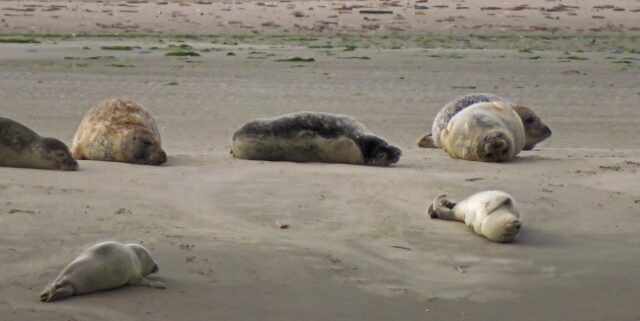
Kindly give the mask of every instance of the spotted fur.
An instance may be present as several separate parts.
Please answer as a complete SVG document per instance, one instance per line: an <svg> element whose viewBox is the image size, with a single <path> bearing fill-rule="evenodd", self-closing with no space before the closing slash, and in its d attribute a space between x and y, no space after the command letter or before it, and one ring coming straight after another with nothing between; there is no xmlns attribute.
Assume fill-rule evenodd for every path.
<svg viewBox="0 0 640 321"><path fill-rule="evenodd" d="M167 160L166 153L162 150L160 136L153 117L141 106L132 101L121 99L109 99L98 104L87 113L81 123L74 137L72 151L74 156L78 159L121 162L150 165L158 165L163 163Z"/></svg>
<svg viewBox="0 0 640 321"><path fill-rule="evenodd" d="M234 133L231 145L231 152L234 157L257 160L280 161L341 163L386 166L398 162L401 152L399 148L389 145L386 141L370 132L365 126L348 116L314 112L300 112L272 118L257 119L247 123Z"/></svg>
<svg viewBox="0 0 640 321"><path fill-rule="evenodd" d="M428 148L442 148L441 139L441 134L453 116L462 110L476 103L497 101L512 106L517 113L523 123L525 129L526 141L524 150L530 150L538 143L551 136L551 131L532 110L526 107L514 105L511 101L502 97L493 94L485 93L472 93L455 98L440 109L432 124L431 132L420 137L417 143L419 147Z"/></svg>

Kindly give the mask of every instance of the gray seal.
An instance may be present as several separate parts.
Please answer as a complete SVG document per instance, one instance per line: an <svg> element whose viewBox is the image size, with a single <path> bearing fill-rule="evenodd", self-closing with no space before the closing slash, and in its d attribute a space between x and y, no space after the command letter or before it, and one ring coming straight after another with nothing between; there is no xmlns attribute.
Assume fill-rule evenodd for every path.
<svg viewBox="0 0 640 321"><path fill-rule="evenodd" d="M363 124L348 116L317 112L299 112L271 118L256 119L247 123L234 133L231 144L231 153L234 157L253 160L338 163L381 166L388 166L398 161L401 155L401 150L389 144L383 139L370 132Z"/></svg>
<svg viewBox="0 0 640 321"><path fill-rule="evenodd" d="M146 276L159 271L158 265L153 259L146 248L138 244L122 244L117 242L109 241L96 244L85 250L74 260L62 270L58 277L40 294L40 301L49 302L67 298L71 296L84 294L121 287L125 285L139 285L165 289L165 285L161 282L146 278Z"/></svg>
<svg viewBox="0 0 640 321"><path fill-rule="evenodd" d="M78 164L71 154L67 146L59 140L54 138L39 136L36 132L25 126L11 119L0 117L0 166L42 169L65 170L69 171L78 169Z"/></svg>
<svg viewBox="0 0 640 321"><path fill-rule="evenodd" d="M485 93L472 93L455 98L440 109L433 122L431 132L420 137L417 143L419 147L428 148L441 148L441 133L447 126L452 117L462 110L474 104L482 102L501 102L511 106L516 112L522 121L525 131L525 144L522 150L529 150L533 149L535 145L551 136L552 132L531 109L523 106L515 105L507 99L493 94Z"/></svg>

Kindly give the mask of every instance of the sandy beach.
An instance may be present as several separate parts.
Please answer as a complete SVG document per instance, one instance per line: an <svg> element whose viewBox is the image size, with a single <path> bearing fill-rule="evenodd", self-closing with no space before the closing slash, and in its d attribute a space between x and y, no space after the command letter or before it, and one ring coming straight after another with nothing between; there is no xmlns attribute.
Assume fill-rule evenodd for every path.
<svg viewBox="0 0 640 321"><path fill-rule="evenodd" d="M640 3L636 0L615 1L615 5L596 0L572 0L568 1L542 0L528 1L524 4L504 0L498 1L391 0L383 1L317 1L145 1L0 1L0 18L1 33L50 33L54 31L68 33L115 33L252 34L439 34L456 35L477 34L491 35L532 34L558 34L615 35L640 32Z"/></svg>
<svg viewBox="0 0 640 321"><path fill-rule="evenodd" d="M636 138L640 119L640 54L638 1L621 1L615 5L626 10L594 9L598 1L580 1L576 16L551 11L561 19L540 18L551 27L563 24L572 30L565 33L487 29L473 36L461 26L420 34L453 11L478 13L480 23L491 24L487 6L514 7L511 2L456 3L438 10L439 2L387 4L374 10L400 10L405 17L422 9L430 22L424 25L410 19L403 31L362 32L354 19L352 31L293 30L293 23L313 27L313 15L296 22L288 5L321 13L342 5L371 5L367 2L320 1L213 3L64 2L67 9L44 11L59 2L1 1L0 8L32 8L36 11L4 10L0 41L0 115L21 122L44 136L57 137L69 145L85 112L104 98L126 97L141 103L155 116L169 160L159 167L82 160L76 173L0 167L0 320L563 320L640 320L635 304L640 293L638 248L640 244L640 141ZM250 119L304 110L349 114L404 151L400 162L388 168L329 164L305 164L237 160L228 155L232 132ZM492 92L532 108L553 131L553 136L511 163L494 164L452 160L441 150L416 148L415 139L430 129L433 116L451 98L471 92ZM77 297L50 304L38 302L38 294L82 249L103 240L141 243L149 248L161 267L155 278L168 284L166 290L132 287ZM520 204L524 222L522 234L515 244L497 244L473 234L463 224L429 219L424 210L434 197L443 192L458 200L487 188L508 191ZM156 20L135 18L138 30L113 36L114 29L98 27L95 22L113 24L120 18L98 9L108 5L120 11L124 4L151 16L147 7L160 6L192 15L196 6L206 15L230 6L233 10L214 13L223 17L192 26L165 18L162 31L154 31ZM280 15L278 30L253 33L228 22L216 29L217 20L237 20L255 26ZM607 23L591 15L604 15L624 24L624 31L587 31ZM570 1L533 1L529 7L577 5ZM62 19L76 7L102 13ZM195 52L197 56L173 57L166 54L178 51ZM314 58L311 62L279 61L291 57ZM538 25L534 17L521 19L522 26ZM540 11L521 9L517 14L540 15ZM583 25L566 22L573 17L583 17ZM279 229L276 222L288 224L289 229ZM41 18L56 13L60 18Z"/></svg>

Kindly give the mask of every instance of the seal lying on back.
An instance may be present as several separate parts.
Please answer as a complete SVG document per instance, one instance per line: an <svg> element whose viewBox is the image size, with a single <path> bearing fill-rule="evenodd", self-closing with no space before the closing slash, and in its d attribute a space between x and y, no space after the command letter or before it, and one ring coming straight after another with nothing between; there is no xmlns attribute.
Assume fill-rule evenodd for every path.
<svg viewBox="0 0 640 321"><path fill-rule="evenodd" d="M497 95L485 93L474 93L458 97L446 104L437 114L433 122L431 132L424 135L419 139L417 143L419 147L428 148L441 148L441 140L440 133L446 128L449 121L460 111L474 104L481 102L490 102L495 101L504 103L512 106L521 119L525 130L526 138L524 150L531 150L538 143L551 136L552 132L530 108L515 105L510 101Z"/></svg>
<svg viewBox="0 0 640 321"><path fill-rule="evenodd" d="M507 193L500 191L484 191L472 195L466 199L458 203L449 200L445 194L439 195L429 207L427 211L431 218L437 218L445 220L453 220L465 222L467 226L473 229L476 234L481 235L495 242L513 242L519 234L522 225L517 205L514 199Z"/></svg>
<svg viewBox="0 0 640 321"><path fill-rule="evenodd" d="M525 141L525 134L522 122L516 112L509 106L503 103L502 102L477 103L457 113L449 122L447 126L442 132L440 136L442 146L449 156L453 158L475 161L496 162L504 162L513 160L522 149Z"/></svg>
<svg viewBox="0 0 640 321"><path fill-rule="evenodd" d="M72 151L74 156L79 159L122 162L147 165L158 165L164 163L167 158L165 153L162 149L160 136L153 117L141 106L131 101L120 99L110 99L102 102L94 107L86 114L74 136Z"/></svg>
<svg viewBox="0 0 640 321"><path fill-rule="evenodd" d="M166 288L163 283L146 278L145 276L159 271L158 266L145 247L137 244L122 244L115 242L104 242L95 245L82 252L79 256L63 269L56 279L40 294L40 301L49 302L69 297L74 295L78 295L116 288L126 285L139 285L157 288Z"/></svg>
<svg viewBox="0 0 640 321"><path fill-rule="evenodd" d="M0 166L43 169L66 170L77 170L78 164L69 151L68 147L58 139L40 136L35 132L27 127L17 122L7 118L0 117Z"/></svg>
<svg viewBox="0 0 640 321"><path fill-rule="evenodd" d="M316 112L299 112L272 118L267 118L254 120L246 124L234 133L231 144L231 153L234 157L253 160L341 163L387 166L398 161L401 155L401 149L390 145L383 139L373 134L363 125L354 119L347 116Z"/></svg>

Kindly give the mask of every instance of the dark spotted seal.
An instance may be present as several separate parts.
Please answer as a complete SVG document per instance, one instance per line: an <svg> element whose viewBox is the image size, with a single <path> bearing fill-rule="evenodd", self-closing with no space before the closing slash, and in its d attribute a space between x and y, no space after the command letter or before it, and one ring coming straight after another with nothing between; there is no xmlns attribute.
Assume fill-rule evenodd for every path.
<svg viewBox="0 0 640 321"><path fill-rule="evenodd" d="M531 150L538 143L551 136L552 132L531 109L523 106L518 106L504 98L493 94L483 93L474 93L458 97L446 104L437 114L433 122L431 132L424 135L419 139L417 143L419 147L428 148L441 148L440 135L442 131L447 125L451 118L460 111L476 103L498 101L512 106L522 120L525 129L526 139L524 150Z"/></svg>
<svg viewBox="0 0 640 321"><path fill-rule="evenodd" d="M102 102L94 107L86 114L74 136L72 151L74 156L79 159L122 162L147 165L158 165L163 163L167 160L166 153L162 150L160 136L153 117L141 106L131 101L120 99L110 99Z"/></svg>
<svg viewBox="0 0 640 321"><path fill-rule="evenodd" d="M231 144L231 153L234 157L253 160L339 163L387 166L398 161L401 155L401 150L389 144L381 138L373 134L363 125L354 119L348 116L316 112L299 112L272 118L267 118L254 120L244 125L234 133Z"/></svg>
<svg viewBox="0 0 640 321"><path fill-rule="evenodd" d="M78 164L69 151L68 147L58 139L40 136L35 132L27 127L17 122L7 118L0 117L0 166L43 169L66 170L77 170Z"/></svg>
<svg viewBox="0 0 640 321"><path fill-rule="evenodd" d="M49 302L66 298L71 296L84 294L121 287L125 285L139 285L157 288L165 288L164 283L146 278L147 275L158 272L158 266L145 247L137 244L122 244L110 241L97 244L83 251L79 256L63 269L56 279L40 294L40 301Z"/></svg>

